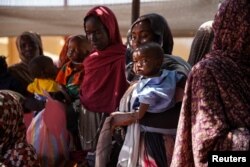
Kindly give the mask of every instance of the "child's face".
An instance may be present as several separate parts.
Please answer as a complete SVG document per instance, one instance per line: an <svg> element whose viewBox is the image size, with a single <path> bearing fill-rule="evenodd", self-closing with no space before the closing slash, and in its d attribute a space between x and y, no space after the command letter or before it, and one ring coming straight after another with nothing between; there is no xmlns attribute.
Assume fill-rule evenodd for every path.
<svg viewBox="0 0 250 167"><path fill-rule="evenodd" d="M81 63L87 56L89 54L91 50L90 44L87 42L85 42L81 41L81 42L78 40L71 40L69 43L68 47L68 51L67 54L70 60L74 62Z"/></svg>
<svg viewBox="0 0 250 167"><path fill-rule="evenodd" d="M145 77L152 77L158 75L158 73L160 68L159 61L154 57L156 56L151 55L148 53L143 53L139 51L135 51L133 54L133 60L135 73L138 75L141 75Z"/></svg>

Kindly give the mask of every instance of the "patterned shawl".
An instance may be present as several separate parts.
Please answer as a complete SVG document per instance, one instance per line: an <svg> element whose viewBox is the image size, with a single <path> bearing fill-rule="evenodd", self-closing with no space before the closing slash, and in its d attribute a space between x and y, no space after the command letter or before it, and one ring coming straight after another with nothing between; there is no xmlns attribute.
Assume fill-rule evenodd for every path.
<svg viewBox="0 0 250 167"><path fill-rule="evenodd" d="M26 129L23 121L23 117L22 108L20 104L20 95L14 92L8 91L0 91L0 165L13 166L24 166L31 167L40 166L34 149L32 146L27 143L26 138Z"/></svg>
<svg viewBox="0 0 250 167"><path fill-rule="evenodd" d="M97 16L108 31L110 42L110 46L101 51L95 49L84 61L84 68L85 72L82 84L80 90L80 98L83 105L89 110L95 112L103 112L110 113L115 111L123 94L126 90L128 86L125 75L125 47L122 43L116 18L113 12L108 8L104 6L97 6L90 10L87 14L84 20L91 15Z"/></svg>
<svg viewBox="0 0 250 167"><path fill-rule="evenodd" d="M211 50L212 44L214 38L214 34L212 29L212 25L213 21L207 21L201 25L196 33L196 34L192 43L190 54L188 59L188 63L192 66L193 66L199 61Z"/></svg>
<svg viewBox="0 0 250 167"><path fill-rule="evenodd" d="M178 127L174 153L171 166L173 167L192 166L207 166L207 156L209 151L216 150L249 150L250 132L249 134L250 124L250 47L250 0L225 0L222 4L218 12L215 17L213 27L215 35L214 43L211 52L200 62L193 67L187 82L183 104Z"/></svg>

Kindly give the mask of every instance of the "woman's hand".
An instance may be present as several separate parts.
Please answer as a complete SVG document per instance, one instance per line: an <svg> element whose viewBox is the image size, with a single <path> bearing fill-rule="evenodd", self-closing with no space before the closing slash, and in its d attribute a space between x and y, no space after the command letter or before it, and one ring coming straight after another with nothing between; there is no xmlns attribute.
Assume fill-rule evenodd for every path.
<svg viewBox="0 0 250 167"><path fill-rule="evenodd" d="M111 113L112 118L112 122L111 123L113 127L122 126L127 126L135 122L136 122L136 118L134 113L126 112L120 112L119 111Z"/></svg>

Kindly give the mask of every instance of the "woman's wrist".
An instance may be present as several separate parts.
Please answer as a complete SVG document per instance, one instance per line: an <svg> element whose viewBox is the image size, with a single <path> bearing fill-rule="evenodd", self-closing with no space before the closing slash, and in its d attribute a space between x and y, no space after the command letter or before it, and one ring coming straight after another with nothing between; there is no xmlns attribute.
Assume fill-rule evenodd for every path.
<svg viewBox="0 0 250 167"><path fill-rule="evenodd" d="M133 114L134 122L139 122L140 118L140 115L138 110L137 110L133 113L131 114Z"/></svg>

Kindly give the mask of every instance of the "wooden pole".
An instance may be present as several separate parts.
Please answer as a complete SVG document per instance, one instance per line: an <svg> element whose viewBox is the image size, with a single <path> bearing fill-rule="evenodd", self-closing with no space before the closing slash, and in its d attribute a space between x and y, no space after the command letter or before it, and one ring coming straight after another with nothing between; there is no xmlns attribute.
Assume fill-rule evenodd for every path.
<svg viewBox="0 0 250 167"><path fill-rule="evenodd" d="M64 7L67 7L68 5L68 0L64 0Z"/></svg>
<svg viewBox="0 0 250 167"><path fill-rule="evenodd" d="M140 15L140 0L132 0L132 14L131 23L133 23Z"/></svg>

